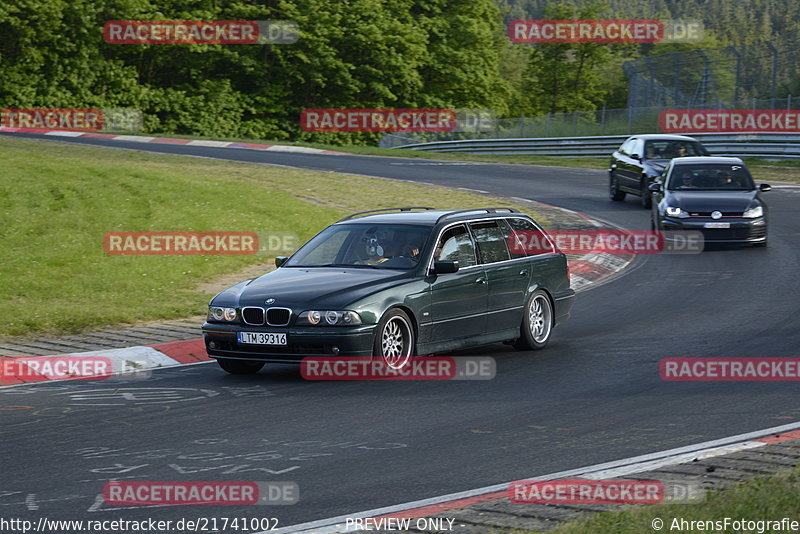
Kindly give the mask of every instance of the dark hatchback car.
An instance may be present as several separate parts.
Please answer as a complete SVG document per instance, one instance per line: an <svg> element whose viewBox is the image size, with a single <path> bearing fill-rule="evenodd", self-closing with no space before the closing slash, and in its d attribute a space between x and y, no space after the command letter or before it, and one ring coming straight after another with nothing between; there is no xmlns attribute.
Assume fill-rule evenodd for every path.
<svg viewBox="0 0 800 534"><path fill-rule="evenodd" d="M266 362L300 363L303 357L371 356L398 370L407 364L409 357L505 341L523 350L543 348L549 341L554 327L569 316L575 293L570 287L566 256L552 246L519 246L521 235L551 244L543 231L531 218L512 209L437 210L432 208L400 208L353 214L324 229L289 258L276 258L277 269L253 280L243 281L212 298L203 331L207 352L230 374L256 373Z"/></svg>
<svg viewBox="0 0 800 534"><path fill-rule="evenodd" d="M629 138L612 154L609 171L609 197L615 201L623 201L627 194L639 195L642 206L649 208L651 200L649 185L664 172L671 159L679 157L708 156L708 152L702 144L691 137L676 135L654 135L638 135Z"/></svg>
<svg viewBox="0 0 800 534"><path fill-rule="evenodd" d="M764 247L767 243L767 207L759 193L771 190L770 184L762 184L757 187L751 175L741 159L732 157L686 157L672 160L663 178L649 186L653 195L651 227L655 230L692 230L702 232L706 243L749 243Z"/></svg>

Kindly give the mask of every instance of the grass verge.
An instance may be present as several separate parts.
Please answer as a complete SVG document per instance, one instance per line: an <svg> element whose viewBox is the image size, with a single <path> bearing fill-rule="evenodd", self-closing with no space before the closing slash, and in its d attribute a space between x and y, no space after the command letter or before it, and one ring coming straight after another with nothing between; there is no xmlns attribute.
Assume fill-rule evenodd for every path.
<svg viewBox="0 0 800 534"><path fill-rule="evenodd" d="M705 501L694 504L660 504L648 506L633 506L617 512L604 512L591 515L583 519L570 522L549 532L552 534L633 534L665 532L697 533L706 532L773 532L790 531L773 528L763 524L761 528L739 530L732 527L712 523L727 518L731 520L770 520L778 522L783 518L798 520L800 513L800 467L763 478L756 478L708 495ZM496 534L534 534L529 530L496 530ZM655 523L661 525L660 529L653 528Z"/></svg>
<svg viewBox="0 0 800 534"><path fill-rule="evenodd" d="M210 295L199 287L208 280L267 262L268 256L120 256L106 255L102 244L107 231L207 231L292 232L304 241L346 213L380 207L421 204L447 208L510 204L458 190L425 186L392 180L180 156L163 155L0 136L0 158L4 162L0 179L0 240L4 254L0 267L0 301L7 317L0 325L0 337L42 334L76 333L93 327L184 317L203 313Z"/></svg>

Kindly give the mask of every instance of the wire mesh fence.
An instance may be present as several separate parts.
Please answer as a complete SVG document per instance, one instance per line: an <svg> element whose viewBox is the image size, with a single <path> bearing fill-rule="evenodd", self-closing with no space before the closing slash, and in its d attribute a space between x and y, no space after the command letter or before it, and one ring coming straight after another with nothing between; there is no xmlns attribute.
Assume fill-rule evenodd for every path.
<svg viewBox="0 0 800 534"><path fill-rule="evenodd" d="M381 147L393 147L411 143L452 140L506 138L537 138L621 135L658 132L659 115L666 109L762 109L789 110L797 108L790 91L797 87L800 70L800 34L793 32L777 41L707 49L700 49L647 56L627 62L622 66L628 79L628 107L624 108L554 113L532 117L497 119L478 114L458 121L455 129L450 132L422 134L412 133L387 134L381 141Z"/></svg>
<svg viewBox="0 0 800 534"><path fill-rule="evenodd" d="M769 41L747 45L731 46L709 49L699 49L648 56L626 62L623 67L628 80L628 107L657 106L704 109L723 108L733 109L740 103L754 99L777 99L778 94L785 94L796 79L800 64L796 49L796 35L774 43Z"/></svg>
<svg viewBox="0 0 800 534"><path fill-rule="evenodd" d="M457 127L452 132L426 133L406 133L386 134L380 141L380 147L391 148L408 144L439 141L477 139L566 137L601 136L657 133L660 113L667 109L682 109L677 107L649 106L547 114L533 117L522 117L502 119L476 118L457 121ZM732 102L724 108L710 108L715 109L795 109L795 104L800 104L791 94L784 98L751 99Z"/></svg>

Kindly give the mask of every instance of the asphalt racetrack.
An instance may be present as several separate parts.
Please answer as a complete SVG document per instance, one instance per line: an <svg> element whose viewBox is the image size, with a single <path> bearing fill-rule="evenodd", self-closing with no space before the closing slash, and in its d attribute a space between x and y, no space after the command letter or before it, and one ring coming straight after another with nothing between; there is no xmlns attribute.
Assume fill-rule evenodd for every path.
<svg viewBox="0 0 800 534"><path fill-rule="evenodd" d="M663 382L657 364L664 357L797 357L800 344L800 213L800 187L785 187L763 194L770 208L769 248L713 249L698 255L641 255L621 277L578 294L572 319L556 330L550 346L540 353L517 352L503 344L465 352L495 357L498 375L491 381L306 382L295 367L274 365L251 377L230 376L211 363L155 371L150 380L38 385L0 389L3 491L0 495L0 516L60 519L166 519L233 516L278 518L280 527L648 453L788 423L800 419L796 382ZM620 204L608 200L606 173L601 170L448 162L414 159L298 154L59 137L57 141L302 167L433 183L531 199L583 212L631 230L649 230L649 213L632 198ZM300 485L300 502L292 506L113 507L96 499L107 479L127 479L159 481L204 480L293 481Z"/></svg>

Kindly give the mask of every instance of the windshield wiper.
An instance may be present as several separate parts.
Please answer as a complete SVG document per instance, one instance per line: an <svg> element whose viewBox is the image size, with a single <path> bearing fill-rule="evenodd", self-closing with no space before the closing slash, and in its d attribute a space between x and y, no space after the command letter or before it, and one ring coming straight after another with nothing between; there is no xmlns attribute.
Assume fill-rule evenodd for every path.
<svg viewBox="0 0 800 534"><path fill-rule="evenodd" d="M357 268L371 268L375 269L380 268L374 265L364 264L356 264L334 263L328 263L330 264L312 265L306 267L334 267Z"/></svg>

